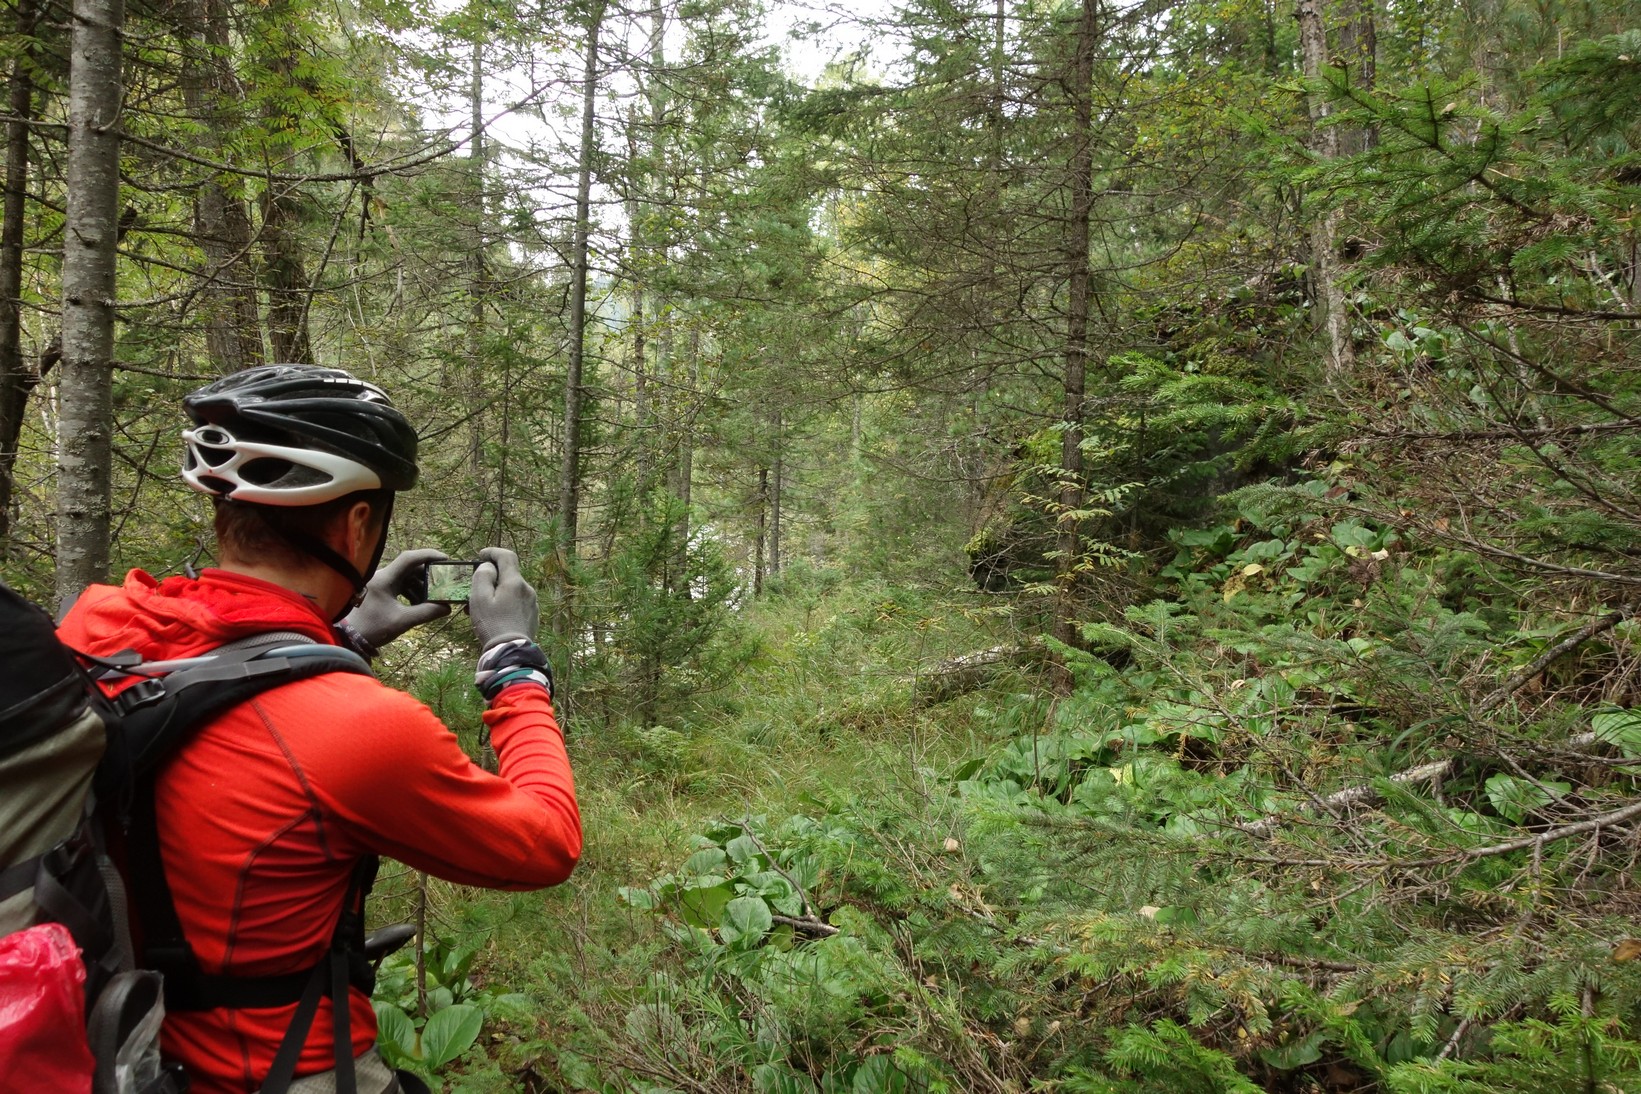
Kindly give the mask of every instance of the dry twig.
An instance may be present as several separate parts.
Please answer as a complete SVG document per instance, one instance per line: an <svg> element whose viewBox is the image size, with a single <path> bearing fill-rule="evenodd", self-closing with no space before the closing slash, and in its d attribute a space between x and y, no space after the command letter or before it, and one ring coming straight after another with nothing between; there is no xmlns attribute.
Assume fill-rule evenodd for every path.
<svg viewBox="0 0 1641 1094"><path fill-rule="evenodd" d="M1483 715L1501 705L1550 665L1596 635L1611 629L1635 614L1637 604L1629 604L1592 621L1545 651L1531 663L1511 674L1502 684L1479 703L1476 712ZM1322 810L1332 813L1353 806L1376 803L1383 798L1377 785L1368 784L1342 790L1323 798L1298 804L1292 813L1270 815L1255 821L1239 823L1229 827L1256 837L1265 837L1284 825L1294 814ZM1456 763L1453 758L1426 764L1389 777L1388 782L1398 785L1417 785L1434 782L1450 775ZM1572 745L1583 741L1586 748L1597 740L1592 733L1573 739ZM1529 840L1521 846L1530 846L1533 840Z"/></svg>

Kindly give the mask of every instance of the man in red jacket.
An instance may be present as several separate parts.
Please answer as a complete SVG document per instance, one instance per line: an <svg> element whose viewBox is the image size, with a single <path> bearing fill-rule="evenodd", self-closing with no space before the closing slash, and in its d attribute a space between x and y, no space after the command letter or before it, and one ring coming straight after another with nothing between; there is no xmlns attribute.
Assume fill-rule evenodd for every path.
<svg viewBox="0 0 1641 1094"><path fill-rule="evenodd" d="M473 578L469 610L481 649L475 681L490 705L484 717L500 762L497 776L476 767L430 709L364 674L334 673L281 685L230 711L192 736L160 772L154 795L160 859L191 964L168 976L164 1050L187 1069L196 1094L356 1089L362 1094L422 1089L415 1080L389 1072L374 1051L377 1022L357 976L339 1017L327 992L298 1022L302 986L319 980L347 901L363 899L349 886L360 861L379 854L456 883L524 891L565 881L580 855L581 829L570 766L551 702L551 671L535 642L536 598L509 550L486 549ZM189 395L184 478L215 501L219 565L194 577L157 580L138 570L122 586L87 589L59 627L64 641L97 656L132 648L149 660L189 657L248 636L278 631L351 647L368 656L410 627L449 611L441 604L406 605L397 598L435 551L407 552L377 574L394 492L410 488L416 476L414 431L378 388L337 369L278 364L231 375Z"/></svg>

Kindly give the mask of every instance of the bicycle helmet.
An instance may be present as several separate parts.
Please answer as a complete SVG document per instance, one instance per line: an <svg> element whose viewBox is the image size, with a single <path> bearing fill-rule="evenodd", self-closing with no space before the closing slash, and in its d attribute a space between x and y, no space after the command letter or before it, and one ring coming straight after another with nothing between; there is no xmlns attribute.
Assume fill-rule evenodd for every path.
<svg viewBox="0 0 1641 1094"><path fill-rule="evenodd" d="M234 373L188 395L183 404L195 427L184 431L183 477L195 490L228 500L276 506L308 506L370 489L407 490L417 481L417 434L381 389L338 369L296 364L275 364Z"/></svg>
<svg viewBox="0 0 1641 1094"><path fill-rule="evenodd" d="M280 522L272 525L285 539L345 577L355 587L351 607L357 605L383 554L394 492L411 489L417 478L417 434L380 388L339 369L299 364L274 364L233 373L184 397L184 407L195 428L184 430L183 477L191 487L224 502L279 507L309 507L371 489L390 491L373 557L364 573L319 537Z"/></svg>

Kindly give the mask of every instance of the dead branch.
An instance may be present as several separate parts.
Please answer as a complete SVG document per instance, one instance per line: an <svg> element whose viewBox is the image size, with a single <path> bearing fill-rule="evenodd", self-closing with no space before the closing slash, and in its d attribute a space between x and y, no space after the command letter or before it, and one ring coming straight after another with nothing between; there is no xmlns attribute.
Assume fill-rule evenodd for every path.
<svg viewBox="0 0 1641 1094"><path fill-rule="evenodd" d="M794 917L778 914L772 914L772 921L776 923L791 926L794 930L818 937L830 937L840 933L840 928L813 917Z"/></svg>
<svg viewBox="0 0 1641 1094"><path fill-rule="evenodd" d="M916 678L914 688L919 706L935 705L986 686L1000 673L1011 667L1031 667L1040 663L1047 652L1039 643L1025 643L1001 645L946 660Z"/></svg>
<svg viewBox="0 0 1641 1094"><path fill-rule="evenodd" d="M1372 783L1340 791L1318 800L1314 805L1308 802L1297 805L1294 812L1313 812L1320 808L1335 814L1352 806L1375 803L1381 798L1380 788ZM1450 759L1428 764L1390 776L1388 780L1392 784L1413 786L1433 782L1448 775L1456 762ZM1292 818L1292 814L1273 814L1257 821L1240 823L1230 827L1256 837L1267 836Z"/></svg>
<svg viewBox="0 0 1641 1094"><path fill-rule="evenodd" d="M1486 712L1500 705L1519 689L1557 660L1594 636L1613 628L1634 614L1637 605L1631 604L1594 620L1573 634L1550 648L1529 664L1511 675L1502 685L1483 700L1479 709Z"/></svg>
<svg viewBox="0 0 1641 1094"><path fill-rule="evenodd" d="M1421 869L1440 866L1463 865L1477 860L1532 849L1538 856L1548 844L1604 828L1616 826L1641 815L1641 800L1634 800L1623 806L1599 815L1531 835L1478 848L1459 848L1447 854L1414 859L1404 858L1351 859L1333 858L1312 859L1259 856L1249 860L1275 866L1337 868L1346 863L1353 869L1379 868L1392 869Z"/></svg>
<svg viewBox="0 0 1641 1094"><path fill-rule="evenodd" d="M803 915L802 919L808 923L828 926L819 919L805 889L794 876L781 866L776 856L768 850L758 837L752 825L751 816L745 816L740 823L743 832L769 861L771 868L789 883L799 898ZM793 925L797 926L797 921L793 921ZM835 929L828 933L837 933Z"/></svg>
<svg viewBox="0 0 1641 1094"><path fill-rule="evenodd" d="M1547 650L1528 665L1511 674L1504 682L1478 704L1477 713L1484 714L1501 705L1551 664L1594 636L1611 629L1635 613L1637 604L1630 604L1594 620ZM1310 802L1298 803L1289 813L1269 815L1256 821L1234 824L1231 828L1259 838L1268 836L1296 814L1321 810L1334 814L1353 806L1375 803L1383 799L1378 786L1369 784L1349 788ZM1387 781L1394 785L1421 785L1442 779L1452 772L1457 761L1450 759L1430 763L1390 776ZM1575 748L1592 746L1597 740L1594 734L1584 734L1568 742Z"/></svg>

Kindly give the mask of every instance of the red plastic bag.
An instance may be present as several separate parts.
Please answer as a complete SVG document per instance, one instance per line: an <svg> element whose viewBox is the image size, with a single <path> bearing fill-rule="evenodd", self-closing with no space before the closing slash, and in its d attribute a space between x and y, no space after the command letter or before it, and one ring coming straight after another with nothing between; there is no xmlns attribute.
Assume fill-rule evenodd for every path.
<svg viewBox="0 0 1641 1094"><path fill-rule="evenodd" d="M0 1094L47 1091L64 1094L90 1094L94 1062L87 1043L84 994L85 970L79 951L66 927L48 922L0 938Z"/></svg>

